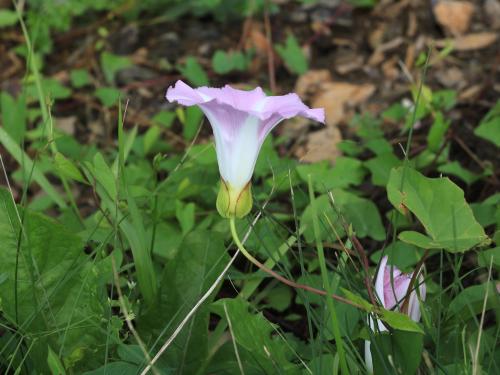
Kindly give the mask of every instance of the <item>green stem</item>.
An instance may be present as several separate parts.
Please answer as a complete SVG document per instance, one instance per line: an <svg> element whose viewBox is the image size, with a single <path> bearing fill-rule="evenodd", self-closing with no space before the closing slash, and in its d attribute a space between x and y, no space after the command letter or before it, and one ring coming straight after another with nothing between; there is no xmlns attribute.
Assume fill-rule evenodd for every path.
<svg viewBox="0 0 500 375"><path fill-rule="evenodd" d="M312 211L313 227L315 237L318 256L323 284L329 295L332 295L332 290L327 271L326 264L322 242L321 243L319 224L316 211L316 207L314 201L315 199L312 184L311 176L309 174L308 181L309 193ZM332 329L333 331L339 357L341 370L342 374L347 375L349 374L345 354L342 337L341 337L339 324L335 308L332 299L328 298L327 301L327 306L330 312Z"/></svg>

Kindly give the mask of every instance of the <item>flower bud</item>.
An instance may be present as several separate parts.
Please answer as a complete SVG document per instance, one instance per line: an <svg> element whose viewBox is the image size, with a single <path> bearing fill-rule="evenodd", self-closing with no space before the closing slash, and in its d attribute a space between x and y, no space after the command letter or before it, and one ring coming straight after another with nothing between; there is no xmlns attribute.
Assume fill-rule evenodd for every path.
<svg viewBox="0 0 500 375"><path fill-rule="evenodd" d="M244 218L250 211L253 204L251 192L251 183L249 182L242 188L235 188L221 178L221 182L216 204L218 212L223 218Z"/></svg>

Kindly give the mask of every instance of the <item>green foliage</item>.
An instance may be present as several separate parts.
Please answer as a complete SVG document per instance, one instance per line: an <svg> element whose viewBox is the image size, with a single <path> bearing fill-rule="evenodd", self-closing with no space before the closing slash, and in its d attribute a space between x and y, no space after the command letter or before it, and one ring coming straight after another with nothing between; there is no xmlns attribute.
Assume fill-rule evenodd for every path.
<svg viewBox="0 0 500 375"><path fill-rule="evenodd" d="M235 71L243 71L247 69L250 63L251 59L251 55L247 55L240 51L234 51L226 52L221 50L217 50L214 54L212 58L212 66L214 71L219 74L226 74Z"/></svg>
<svg viewBox="0 0 500 375"><path fill-rule="evenodd" d="M427 178L410 167L402 167L392 170L387 187L388 197L394 207L405 215L408 210L416 216L424 227L429 237L413 231L408 231L400 233L399 237L402 241L410 243L422 248L445 249L451 252L463 252L475 246L487 243L488 239L482 227L475 219L471 209L464 199L463 191L447 178Z"/></svg>
<svg viewBox="0 0 500 375"><path fill-rule="evenodd" d="M476 135L489 141L496 145L498 147L500 147L500 100L496 104L487 114L482 120L479 125L474 131L475 135Z"/></svg>
<svg viewBox="0 0 500 375"><path fill-rule="evenodd" d="M178 69L183 76L187 78L189 82L196 86L207 86L209 82L208 77L204 69L199 63L195 57L189 55L183 65L178 65Z"/></svg>
<svg viewBox="0 0 500 375"><path fill-rule="evenodd" d="M293 73L297 74L301 74L305 73L308 69L308 63L306 57L303 52L297 40L293 34L289 34L286 40L284 45L279 44L275 45L276 50L279 55L283 60L287 68Z"/></svg>

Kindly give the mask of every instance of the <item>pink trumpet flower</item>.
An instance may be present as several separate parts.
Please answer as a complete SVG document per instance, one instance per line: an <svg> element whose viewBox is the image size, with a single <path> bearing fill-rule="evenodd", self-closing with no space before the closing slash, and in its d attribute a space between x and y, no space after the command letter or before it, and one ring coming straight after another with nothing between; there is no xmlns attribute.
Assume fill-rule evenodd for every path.
<svg viewBox="0 0 500 375"><path fill-rule="evenodd" d="M375 283L375 290L381 303L385 309L399 311L402 306L413 276L413 273L404 274L397 267L387 264L388 258L385 256L381 259ZM408 315L413 321L417 322L421 319L420 300L424 302L426 295L426 287L421 273L415 281L418 286L418 296L414 284L408 300L407 310L403 312ZM370 373L373 373L373 366L369 340L365 342L365 363ZM388 330L381 321L377 321L378 331L382 332ZM376 330L373 319L369 316L369 324L372 331Z"/></svg>
<svg viewBox="0 0 500 375"><path fill-rule="evenodd" d="M169 87L166 94L167 100L171 102L175 101L182 105L187 106L197 105L204 112L212 127L215 139L217 157L221 179L221 186L217 200L217 208L222 217L233 218L241 218L248 214L252 206L252 199L250 189L252 175L260 149L266 137L276 125L283 120L298 116L309 118L324 123L324 109L311 109L304 104L296 94L289 94L281 96L267 96L260 87L250 91L238 90L227 85L222 88L201 87L194 89L179 80L174 87Z"/></svg>

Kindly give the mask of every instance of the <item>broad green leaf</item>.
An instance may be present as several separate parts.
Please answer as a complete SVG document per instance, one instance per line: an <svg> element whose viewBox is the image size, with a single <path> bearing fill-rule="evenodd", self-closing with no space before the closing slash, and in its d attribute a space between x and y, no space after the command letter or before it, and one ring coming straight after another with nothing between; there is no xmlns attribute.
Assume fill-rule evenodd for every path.
<svg viewBox="0 0 500 375"><path fill-rule="evenodd" d="M500 99L496 104L487 114L482 120L477 128L475 129L474 134L493 143L498 147L500 147Z"/></svg>
<svg viewBox="0 0 500 375"><path fill-rule="evenodd" d="M423 348L423 335L419 333L404 331L400 330L396 330L391 333L385 332L374 336L370 346L371 354L373 362L374 374L386 374L393 373L409 375L415 374L421 361ZM387 371L395 368L397 371Z"/></svg>
<svg viewBox="0 0 500 375"><path fill-rule="evenodd" d="M371 173L371 177L373 185L382 186L386 186L389 179L391 169L400 165L401 165L401 161L392 153L387 153L381 154L365 162L364 163L365 167L369 169Z"/></svg>
<svg viewBox="0 0 500 375"><path fill-rule="evenodd" d="M284 45L276 44L275 46L276 50L280 56L283 60L286 66L292 73L299 74L304 74L308 69L308 63L306 57L299 44L297 40L293 34L289 34Z"/></svg>
<svg viewBox="0 0 500 375"><path fill-rule="evenodd" d="M206 86L210 83L207 75L205 71L202 67L198 62L196 58L192 56L186 58L184 65L180 65L177 67L183 76L193 84L196 86Z"/></svg>
<svg viewBox="0 0 500 375"><path fill-rule="evenodd" d="M59 173L68 178L83 183L87 183L87 182L75 164L64 156L61 153L57 152L54 157L55 166Z"/></svg>
<svg viewBox="0 0 500 375"><path fill-rule="evenodd" d="M500 301L496 287L495 282L490 282L488 283L484 283L480 285L473 285L461 291L451 302L448 309L448 317L460 320L466 320L471 319L476 315L482 313L485 298L487 293L488 297L486 301L486 310L495 309L500 309ZM488 268L489 266L489 259L488 261Z"/></svg>
<svg viewBox="0 0 500 375"><path fill-rule="evenodd" d="M415 170L409 167L400 167L391 171L390 178L387 186L388 198L395 208L405 215L407 209L416 216L425 228L428 236L418 235L413 232L404 232L400 238L418 246L446 249L451 252L463 252L475 246L485 244L489 240L480 224L476 221L470 208L464 198L464 193L460 188L447 178L427 178Z"/></svg>
<svg viewBox="0 0 500 375"><path fill-rule="evenodd" d="M400 241L395 241L390 244L383 250L376 251L375 253L371 254L370 258L374 263L378 263L383 255L381 254L388 256L388 263L394 265L399 269L403 271L409 270L407 272L413 271L412 267L419 262L424 253L419 247Z"/></svg>

